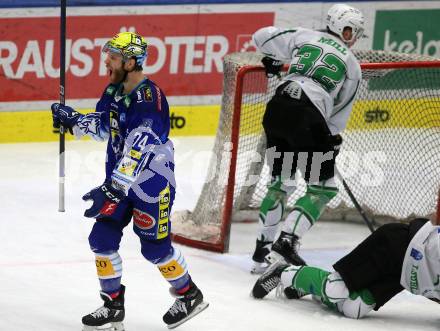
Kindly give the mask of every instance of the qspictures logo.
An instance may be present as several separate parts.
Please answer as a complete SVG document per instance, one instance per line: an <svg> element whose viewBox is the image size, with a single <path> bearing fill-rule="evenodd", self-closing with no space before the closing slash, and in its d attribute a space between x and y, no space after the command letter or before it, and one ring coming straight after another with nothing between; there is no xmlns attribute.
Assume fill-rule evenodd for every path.
<svg viewBox="0 0 440 331"><path fill-rule="evenodd" d="M440 31L438 23L440 20L440 9L425 9L421 10L392 10L376 11L376 17L374 31L373 49L378 50L392 51L412 54L427 55L435 57L440 57Z"/></svg>

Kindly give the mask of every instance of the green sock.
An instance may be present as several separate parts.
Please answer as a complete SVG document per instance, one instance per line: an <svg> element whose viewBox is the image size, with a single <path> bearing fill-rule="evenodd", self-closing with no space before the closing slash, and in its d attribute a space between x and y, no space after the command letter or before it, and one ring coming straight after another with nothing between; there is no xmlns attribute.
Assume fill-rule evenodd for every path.
<svg viewBox="0 0 440 331"><path fill-rule="evenodd" d="M296 289L308 294L312 294L315 298L320 299L321 302L332 309L337 309L335 302L339 300L338 298L329 298L325 292L325 287L328 281L329 272L316 267L304 266L297 271L292 281L292 286ZM373 305L375 301L371 293L367 288L359 291L354 291L349 293L349 298L355 301L359 296L366 305ZM330 281L344 281L341 279L334 279ZM339 299L344 300L344 297Z"/></svg>
<svg viewBox="0 0 440 331"><path fill-rule="evenodd" d="M292 285L295 289L299 289L305 293L310 294L321 297L323 296L323 287L325 283L330 272L314 267L308 266L304 266L299 270L297 271L292 281Z"/></svg>

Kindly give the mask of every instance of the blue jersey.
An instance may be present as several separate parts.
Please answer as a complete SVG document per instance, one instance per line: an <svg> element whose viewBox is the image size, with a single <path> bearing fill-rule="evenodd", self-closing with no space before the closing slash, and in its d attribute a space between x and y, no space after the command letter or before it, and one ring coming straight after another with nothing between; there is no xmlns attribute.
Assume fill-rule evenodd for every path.
<svg viewBox="0 0 440 331"><path fill-rule="evenodd" d="M107 86L101 98L98 102L94 113L81 116L74 128L75 135L80 136L86 134L97 140L108 140L106 163L106 181L128 193L133 184L142 190L142 183L158 173L167 179L174 188L174 172L173 147L171 142L168 138L170 128L169 107L165 96L158 86L148 79L144 79L129 95L122 95L123 84L111 84Z"/></svg>

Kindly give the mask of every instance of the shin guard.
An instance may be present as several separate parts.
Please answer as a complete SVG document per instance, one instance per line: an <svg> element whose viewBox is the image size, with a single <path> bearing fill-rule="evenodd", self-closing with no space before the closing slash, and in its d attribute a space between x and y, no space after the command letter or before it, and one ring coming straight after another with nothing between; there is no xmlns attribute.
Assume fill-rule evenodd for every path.
<svg viewBox="0 0 440 331"><path fill-rule="evenodd" d="M122 274L122 260L120 256L117 251L108 251L110 252L98 253L95 254L95 263L97 270L98 277L101 285L102 291L109 294L115 293L119 291L120 286L120 282Z"/></svg>
<svg viewBox="0 0 440 331"><path fill-rule="evenodd" d="M180 291L184 289L189 286L189 279L188 268L184 257L181 252L178 248L173 247L172 253L160 261L156 264L163 277L167 280L176 291Z"/></svg>
<svg viewBox="0 0 440 331"><path fill-rule="evenodd" d="M278 225L283 217L285 205L286 196L287 194L281 179L278 177L274 179L268 187L268 191L261 204L259 214L260 232L258 239L264 242L273 242L278 229Z"/></svg>
<svg viewBox="0 0 440 331"><path fill-rule="evenodd" d="M292 211L288 216L283 227L283 231L289 233L294 234L301 238L316 221L320 217L326 206L334 196L335 197L339 190L335 187L328 187L315 185L311 185L307 187L306 195L297 200Z"/></svg>

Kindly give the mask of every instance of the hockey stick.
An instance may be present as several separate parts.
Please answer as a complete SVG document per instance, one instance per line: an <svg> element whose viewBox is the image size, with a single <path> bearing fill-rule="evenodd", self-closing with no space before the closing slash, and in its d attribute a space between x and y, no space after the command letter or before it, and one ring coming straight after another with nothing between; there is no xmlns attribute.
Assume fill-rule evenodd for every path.
<svg viewBox="0 0 440 331"><path fill-rule="evenodd" d="M65 105L65 63L66 41L66 0L61 0L60 30L60 91L59 89L60 104ZM65 146L65 131L64 127L60 123L59 148L59 203L58 212L65 212Z"/></svg>
<svg viewBox="0 0 440 331"><path fill-rule="evenodd" d="M337 171L335 171L337 175L341 181L344 187L344 188L349 196L355 207L371 232L374 232L375 230L372 222L370 221L365 212L358 202L348 185L345 180L337 169L334 169Z"/></svg>

